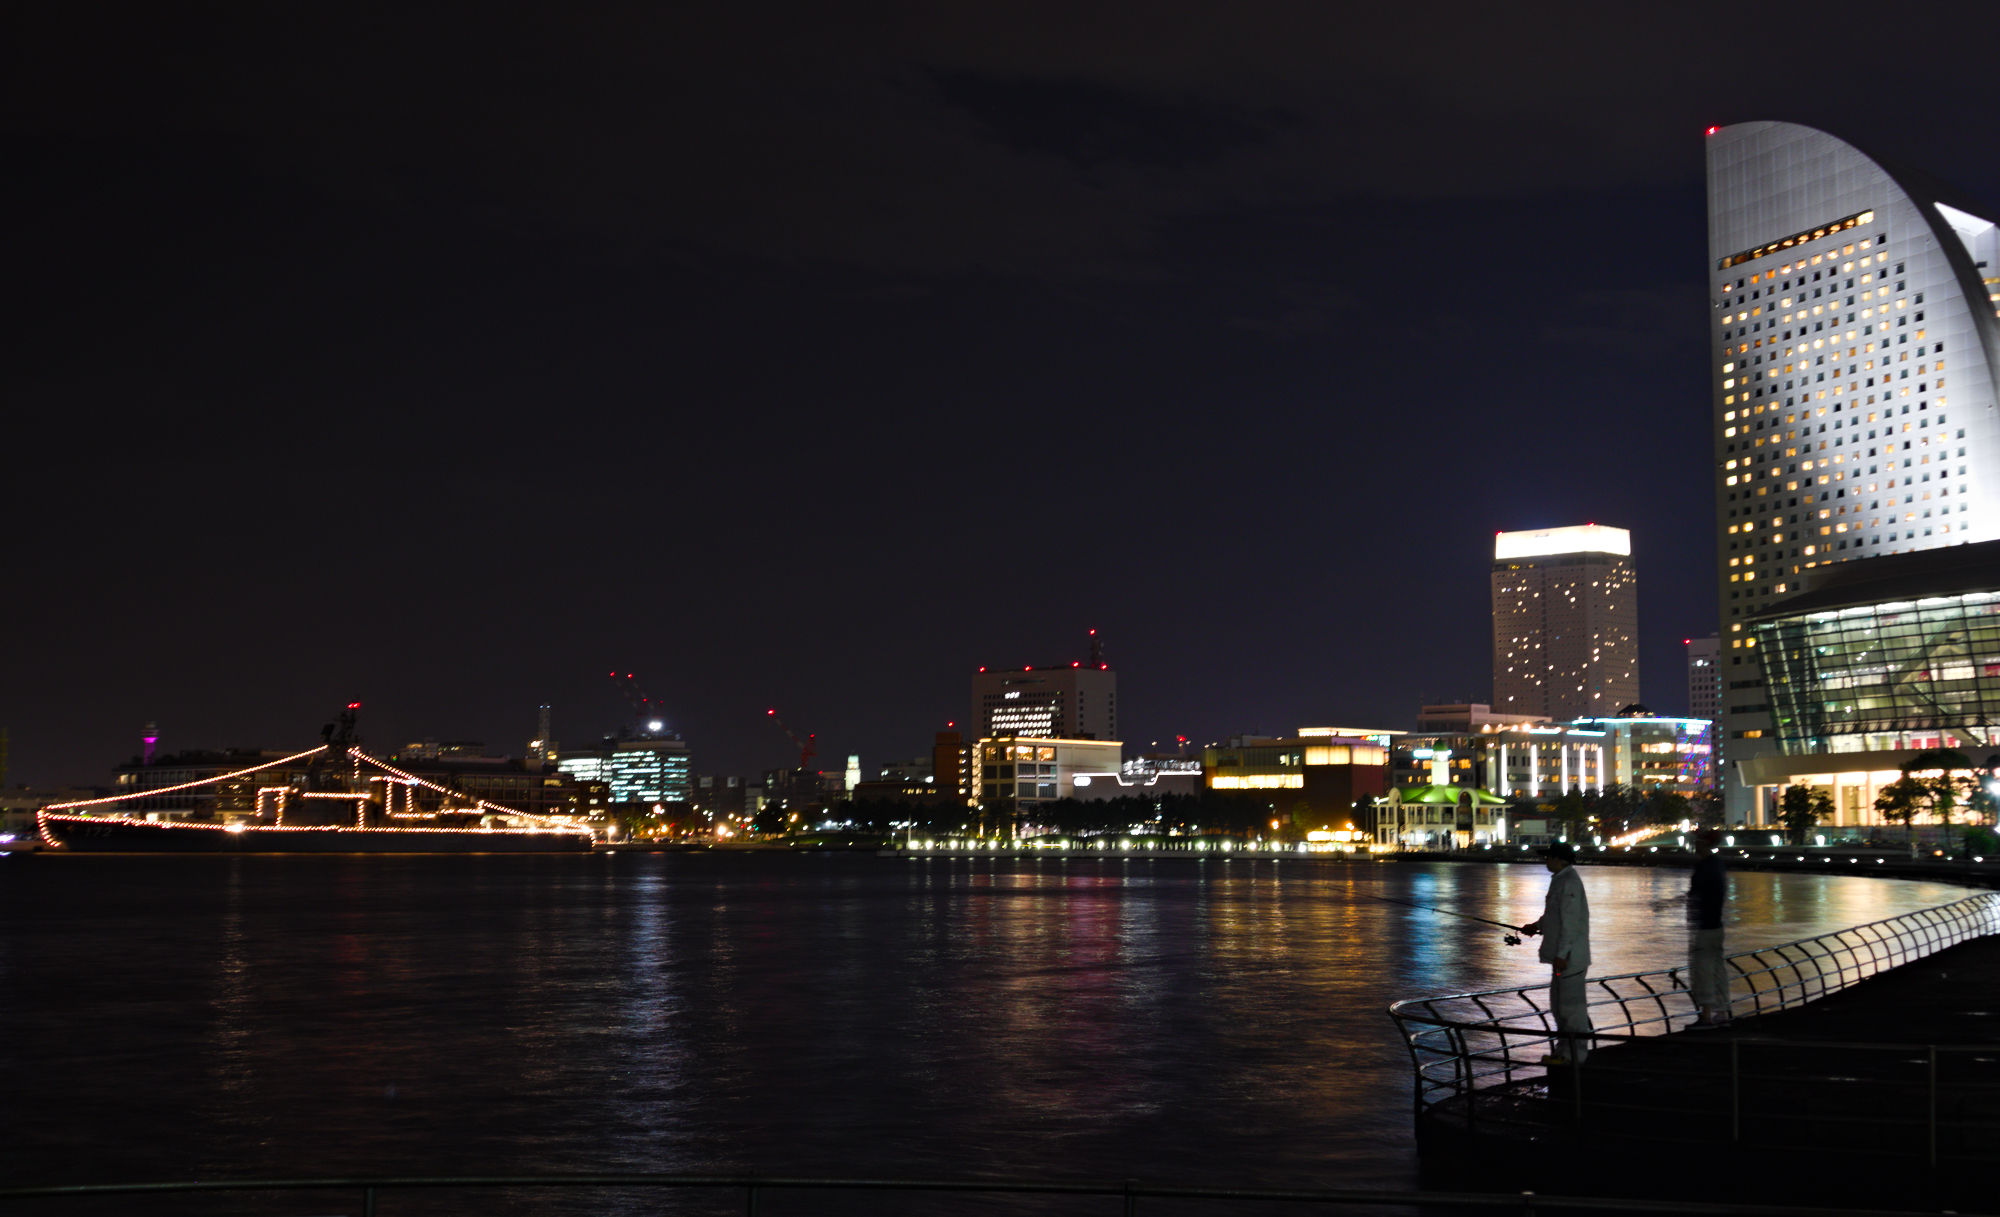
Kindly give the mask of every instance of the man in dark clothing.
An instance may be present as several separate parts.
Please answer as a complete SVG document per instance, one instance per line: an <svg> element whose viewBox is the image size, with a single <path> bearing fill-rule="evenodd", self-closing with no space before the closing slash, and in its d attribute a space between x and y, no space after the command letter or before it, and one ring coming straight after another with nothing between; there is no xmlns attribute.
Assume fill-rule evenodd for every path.
<svg viewBox="0 0 2000 1217"><path fill-rule="evenodd" d="M1725 1027L1732 1017L1723 952L1723 912L1728 890L1728 876L1718 849L1721 834L1718 829L1705 829L1695 833L1696 861L1686 899L1690 935L1689 966L1691 995L1698 1011L1695 1028Z"/></svg>

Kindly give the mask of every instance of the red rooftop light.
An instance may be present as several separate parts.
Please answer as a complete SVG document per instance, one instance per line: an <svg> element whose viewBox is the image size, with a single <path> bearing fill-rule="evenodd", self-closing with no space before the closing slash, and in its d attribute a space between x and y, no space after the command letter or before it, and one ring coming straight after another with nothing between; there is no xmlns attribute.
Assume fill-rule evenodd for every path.
<svg viewBox="0 0 2000 1217"><path fill-rule="evenodd" d="M1711 136L1719 132L1719 126L1712 125L1706 128L1705 134Z"/></svg>

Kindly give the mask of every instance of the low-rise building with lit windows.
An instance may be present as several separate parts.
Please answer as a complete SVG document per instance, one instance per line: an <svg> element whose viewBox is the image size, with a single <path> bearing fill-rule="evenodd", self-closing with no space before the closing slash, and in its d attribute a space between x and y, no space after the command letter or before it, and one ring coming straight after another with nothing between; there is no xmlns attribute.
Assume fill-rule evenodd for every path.
<svg viewBox="0 0 2000 1217"><path fill-rule="evenodd" d="M1835 828L1880 824L1873 803L1883 787L1901 777L1901 766L1922 751L1953 748L1979 766L2000 755L2000 540L1824 567L1804 592L1777 603L1748 623L1759 659L1777 753L1743 759L1734 767L1766 824L1774 821L1777 799L1788 784L1826 791L1835 806Z"/></svg>
<svg viewBox="0 0 2000 1217"><path fill-rule="evenodd" d="M1031 835L1039 830L1034 814L1037 806L1070 797L1076 775L1118 770L1122 756L1123 742L1112 740L1087 740L1034 737L986 737L971 749L973 765L972 787L979 791L979 805L989 812L1012 819L1016 832Z"/></svg>
<svg viewBox="0 0 2000 1217"><path fill-rule="evenodd" d="M1596 794L1615 784L1648 793L1661 788L1692 797L1712 789L1715 779L1712 763L1712 724L1709 720L1655 716L1638 706L1621 716L1507 726L1490 725L1476 732L1407 735L1392 750L1393 786L1405 790L1430 783L1479 787L1508 799L1553 797L1572 789ZM1437 777L1440 763L1444 766L1444 782Z"/></svg>
<svg viewBox="0 0 2000 1217"><path fill-rule="evenodd" d="M1490 728L1479 732L1432 735L1411 734L1398 740L1393 756L1393 785L1404 790L1428 784L1473 786L1487 789L1503 798L1553 797L1572 789L1597 792L1614 782L1605 731L1594 725L1537 723L1519 726ZM1438 781L1436 765L1444 764L1447 781Z"/></svg>
<svg viewBox="0 0 2000 1217"><path fill-rule="evenodd" d="M1388 791L1389 746L1394 730L1303 727L1295 737L1235 737L1224 745L1203 750L1203 784L1212 791L1255 793L1267 799L1280 833L1318 829L1341 829L1366 820L1366 808Z"/></svg>

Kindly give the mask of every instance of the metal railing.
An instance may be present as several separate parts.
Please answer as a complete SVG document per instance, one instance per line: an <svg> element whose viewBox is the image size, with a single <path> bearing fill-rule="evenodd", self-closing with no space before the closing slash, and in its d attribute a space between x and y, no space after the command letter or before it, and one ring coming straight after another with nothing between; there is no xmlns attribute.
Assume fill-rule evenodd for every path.
<svg viewBox="0 0 2000 1217"><path fill-rule="evenodd" d="M1643 1127L1652 1142L1676 1140L1675 1129L1691 1122L1701 1129L1685 1141L1716 1141L1724 1121L1729 1142L1753 1141L1760 1148L1786 1148L1787 1129L1808 1144L1841 1128L1867 1127L1872 1146L1937 1165L1945 1157L1999 1160L2000 1054L1991 1042L1963 1045L1795 1041L1737 1033L1715 1038L1677 1037L1671 1061L1644 1051L1592 1056L1589 1068L1575 1071L1544 1062L1544 1054L1573 1060L1555 1027L1547 984L1397 1002L1389 1009L1412 1056L1416 1118L1448 1118L1467 1132L1567 1128L1578 1135L1605 1138ZM1727 957L1731 1012L1746 1017L1798 1008L1890 969L2000 930L2000 893L1981 893L1959 902ZM1681 968L1587 979L1594 1046L1656 1042L1696 1012ZM1867 1107L1834 1099L1858 1074L1873 1082ZM1840 1078L1824 1076L1829 1052L1841 1058Z"/></svg>
<svg viewBox="0 0 2000 1217"><path fill-rule="evenodd" d="M461 1211L490 1211L489 1203L524 1193L601 1193L630 1190L652 1193L737 1192L748 1217L757 1217L763 1199L778 1194L881 1196L907 1194L1101 1198L1127 1217L1138 1217L1141 1200L1180 1201L1170 1211L1188 1213L1186 1202L1302 1204L1429 1211L1454 1210L1507 1213L1567 1212L1657 1214L1673 1217L1915 1217L1937 1217L1934 1211L1790 1205L1779 1207L1749 1204L1573 1196L1530 1191L1514 1192L1387 1191L1350 1189L1247 1189L1144 1184L1139 1181L809 1178L634 1173L590 1175L306 1178L0 1188L0 1202L13 1212L23 1200L75 1201L234 1195L325 1195L331 1203L356 1202L361 1217L393 1217L395 1205L384 1198L408 1198L414 1193L458 1193L475 1202ZM661 1196L651 1195L645 1212L657 1212Z"/></svg>

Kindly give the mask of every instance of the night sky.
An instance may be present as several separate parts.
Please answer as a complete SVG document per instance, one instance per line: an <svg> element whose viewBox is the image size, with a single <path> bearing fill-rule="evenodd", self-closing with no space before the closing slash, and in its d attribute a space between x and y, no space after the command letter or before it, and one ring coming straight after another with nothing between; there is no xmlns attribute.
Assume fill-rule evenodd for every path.
<svg viewBox="0 0 2000 1217"><path fill-rule="evenodd" d="M1598 521L1633 530L1647 704L1684 713L1683 637L1714 632L1702 128L1764 118L1804 122L2000 201L1984 63L1994 28L1943 6L1389 6L975 4L478 7L43 5L0 28L7 156L6 613L0 705L16 784L102 783L156 720L166 748L310 746L335 706L358 698L371 742L476 738L515 755L550 702L558 740L585 745L628 717L609 670L630 671L689 740L698 772L759 772L795 757L766 708L819 735L823 763L918 755L965 707L976 666L1068 662L1102 631L1129 744L1331 724L1410 728L1421 703L1490 698L1488 570L1493 532Z"/></svg>

